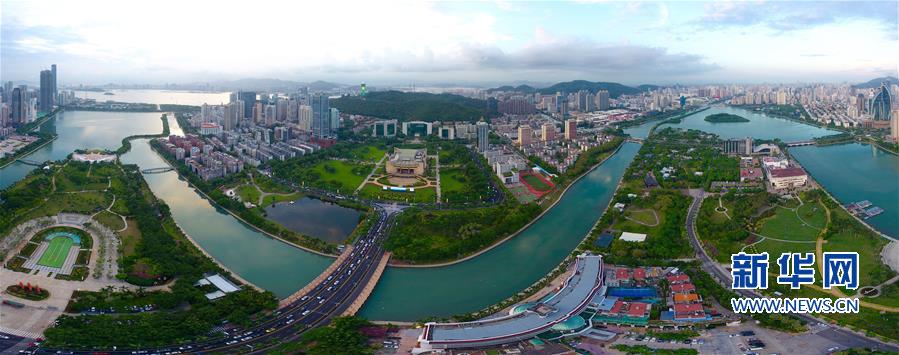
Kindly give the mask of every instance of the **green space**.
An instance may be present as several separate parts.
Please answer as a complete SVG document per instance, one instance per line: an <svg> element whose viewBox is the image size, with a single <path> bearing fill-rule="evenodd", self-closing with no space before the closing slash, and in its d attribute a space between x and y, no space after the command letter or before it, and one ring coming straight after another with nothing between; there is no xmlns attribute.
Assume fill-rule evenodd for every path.
<svg viewBox="0 0 899 355"><path fill-rule="evenodd" d="M312 180L322 187L331 188L339 192L349 193L355 190L364 180L366 176L370 173L372 166L368 165L345 161L337 160L323 161L312 166L312 173L317 174L317 178Z"/></svg>
<svg viewBox="0 0 899 355"><path fill-rule="evenodd" d="M795 241L815 241L820 233L821 228L812 227L803 223L803 219L813 219L823 225L823 221L826 217L823 210L819 205L817 209L807 208L802 211L809 212L806 218L800 219L799 215L796 211L776 206L774 215L760 222L761 226L758 233L764 236L779 239Z"/></svg>
<svg viewBox="0 0 899 355"><path fill-rule="evenodd" d="M715 114L709 115L704 118L705 121L716 123L728 123L745 122L749 122L750 120L738 115L731 114L725 113L719 113Z"/></svg>
<svg viewBox="0 0 899 355"><path fill-rule="evenodd" d="M434 187L414 188L414 192L402 192L383 190L381 186L371 183L367 183L359 193L360 196L367 199L399 201L410 203L433 203L436 199L436 190Z"/></svg>
<svg viewBox="0 0 899 355"><path fill-rule="evenodd" d="M660 219L654 209L630 209L625 211L625 216L630 219L648 226L652 226L659 223Z"/></svg>
<svg viewBox="0 0 899 355"><path fill-rule="evenodd" d="M60 235L53 238L49 241L49 246L41 255L37 263L40 265L51 267L60 268L62 267L71 248L74 244L74 241L70 237Z"/></svg>
<svg viewBox="0 0 899 355"><path fill-rule="evenodd" d="M708 189L712 181L739 181L739 158L724 155L719 148L724 143L717 136L699 131L693 130L682 130L668 127L654 132L646 141L625 176L638 173L641 180L650 172L654 175L660 186L666 188L703 188ZM665 179L662 168L673 168L673 172Z"/></svg>
<svg viewBox="0 0 899 355"><path fill-rule="evenodd" d="M92 217L100 223L106 226L112 230L117 231L125 227L124 222L120 216L108 211L103 211L98 214Z"/></svg>
<svg viewBox="0 0 899 355"><path fill-rule="evenodd" d="M255 205L258 204L260 194L258 189L254 186L250 185L240 185L235 190L238 196L242 202L247 202L251 203Z"/></svg>
<svg viewBox="0 0 899 355"><path fill-rule="evenodd" d="M536 190L542 192L549 191L552 187L541 179L534 175L528 174L522 177L525 182L530 186Z"/></svg>
<svg viewBox="0 0 899 355"><path fill-rule="evenodd" d="M482 166L487 166L486 161L479 155L474 155L468 148L463 145L445 142L440 142L438 151L440 166L441 202L448 203L476 202L486 198L489 192L489 181L492 177L492 171L483 171L474 159L479 159Z"/></svg>
<svg viewBox="0 0 899 355"><path fill-rule="evenodd" d="M879 337L883 340L889 342L894 342L899 341L899 327L895 326L899 323L899 313L893 312L883 312L871 309L861 306L858 313L847 313L815 314L816 317L824 318L836 324L855 330L863 332L866 336L873 337ZM771 292L777 291L782 293L784 297L836 298L828 293L809 287L803 287L797 290L792 290L788 287L782 287L780 285L773 288L768 287ZM871 301L875 299L861 298L865 301Z"/></svg>
<svg viewBox="0 0 899 355"><path fill-rule="evenodd" d="M729 263L731 255L739 252L747 244L758 240L757 236L750 239L749 229L753 227L759 219L774 212L770 208L766 212L758 213L771 204L782 204L793 200L782 200L765 192L738 194L734 191L730 191L718 198L712 197L706 199L702 204L696 223L697 234L702 242L707 253L716 260L723 263ZM727 210L727 215L721 213L716 210L719 206L719 198L722 204Z"/></svg>
<svg viewBox="0 0 899 355"><path fill-rule="evenodd" d="M381 159L382 159L387 152L386 148L373 145L363 145L353 150L352 154L354 155L357 160L363 161L367 161L373 163L377 163Z"/></svg>
<svg viewBox="0 0 899 355"><path fill-rule="evenodd" d="M485 248L514 233L537 216L541 212L540 207L534 204L520 204L515 201L497 206L456 210L431 210L416 208L408 209L397 217L396 227L391 229L384 247L393 252L393 258L412 263L434 263L461 258Z"/></svg>
<svg viewBox="0 0 899 355"><path fill-rule="evenodd" d="M374 353L379 346L369 346L367 337L360 332L360 328L372 326L369 322L363 318L351 316L352 317L338 317L332 320L328 325L312 329L303 334L299 341L284 343L268 353L280 355L300 353L314 355L349 354L365 354Z"/></svg>
<svg viewBox="0 0 899 355"><path fill-rule="evenodd" d="M33 285L29 288L28 285L23 286L17 285L11 285L6 288L6 293L24 299L34 301L40 301L49 298L50 294L51 293L47 290Z"/></svg>
<svg viewBox="0 0 899 355"><path fill-rule="evenodd" d="M612 346L613 349L617 350L629 355L641 355L645 354L664 355L688 355L699 354L696 349L689 348L667 349L654 348L644 345L633 345L617 344Z"/></svg>
<svg viewBox="0 0 899 355"><path fill-rule="evenodd" d="M128 257L134 255L138 244L141 238L140 230L136 220L132 219L127 219L127 229L117 233L122 241L122 257Z"/></svg>

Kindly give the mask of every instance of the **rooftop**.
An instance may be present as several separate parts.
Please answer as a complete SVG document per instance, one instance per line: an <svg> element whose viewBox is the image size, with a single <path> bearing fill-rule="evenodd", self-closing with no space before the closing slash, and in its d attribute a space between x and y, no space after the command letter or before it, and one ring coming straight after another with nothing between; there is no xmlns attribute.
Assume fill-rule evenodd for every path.
<svg viewBox="0 0 899 355"><path fill-rule="evenodd" d="M792 177L805 176L806 172L802 168L794 167L789 167L787 168L777 169L773 169L769 170L770 177L779 178Z"/></svg>

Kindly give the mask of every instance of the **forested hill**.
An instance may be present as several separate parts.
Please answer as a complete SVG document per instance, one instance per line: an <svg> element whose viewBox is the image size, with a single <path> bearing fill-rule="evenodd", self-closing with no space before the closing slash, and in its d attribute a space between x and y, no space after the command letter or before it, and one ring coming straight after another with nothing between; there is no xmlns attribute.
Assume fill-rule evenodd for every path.
<svg viewBox="0 0 899 355"><path fill-rule="evenodd" d="M397 119L401 121L421 120L426 121L476 121L482 117L488 117L486 101L450 94L410 93L394 91L369 92L365 97L353 96L344 96L331 100L331 106L337 108L343 113L363 115L387 119Z"/></svg>
<svg viewBox="0 0 899 355"><path fill-rule="evenodd" d="M574 81L564 82L558 83L546 88L539 89L539 92L543 94L550 94L558 92L569 93L585 90L594 93L600 90L607 90L612 98L616 98L621 95L629 95L638 94L642 91L638 89L617 83L607 82L592 82L584 80L576 80Z"/></svg>
<svg viewBox="0 0 899 355"><path fill-rule="evenodd" d="M608 90L611 98L616 98L621 95L631 95L659 87L652 85L642 85L636 88L613 82L594 82L583 80L573 80L575 81L561 82L548 87L538 89L525 85L521 85L517 87L505 86L489 89L488 92L505 91L515 91L523 93L531 93L538 92L541 94L555 94L556 92L571 93L584 90L594 93L600 90Z"/></svg>

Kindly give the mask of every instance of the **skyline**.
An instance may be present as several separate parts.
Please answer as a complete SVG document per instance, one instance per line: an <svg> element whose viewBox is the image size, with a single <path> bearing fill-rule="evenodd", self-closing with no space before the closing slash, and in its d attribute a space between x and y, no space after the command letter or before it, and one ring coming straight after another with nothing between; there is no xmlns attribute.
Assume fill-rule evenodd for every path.
<svg viewBox="0 0 899 355"><path fill-rule="evenodd" d="M863 82L879 76L897 76L897 8L896 2L688 2L621 2L611 1L556 3L504 2L421 3L409 2L389 7L369 3L303 4L282 3L248 8L236 2L179 4L176 12L166 6L98 1L75 4L52 2L3 2L0 71L3 80L37 82L37 72L53 63L69 69L60 77L60 84L150 84L211 82L251 78L275 78L294 81L366 82L375 85L434 83L488 86L515 83L547 83L579 79L637 84L675 84L791 82Z"/></svg>

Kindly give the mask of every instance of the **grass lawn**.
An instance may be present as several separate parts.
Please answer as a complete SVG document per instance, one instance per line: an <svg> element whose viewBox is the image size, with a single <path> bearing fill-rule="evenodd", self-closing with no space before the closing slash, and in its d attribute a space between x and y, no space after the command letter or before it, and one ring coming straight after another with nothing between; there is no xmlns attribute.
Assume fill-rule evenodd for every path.
<svg viewBox="0 0 899 355"><path fill-rule="evenodd" d="M364 186L360 193L361 196L367 198L389 200L415 202L434 202L436 198L436 189L432 187L422 188L415 188L415 192L402 192L384 191L380 186L368 183Z"/></svg>
<svg viewBox="0 0 899 355"><path fill-rule="evenodd" d="M794 211L779 207L777 207L775 215L765 219L758 233L765 236L780 239L798 241L815 241L821 229L805 226ZM809 217L802 216L805 220L819 220L815 214L825 215L823 209L819 208ZM810 208L805 211L812 211Z"/></svg>
<svg viewBox="0 0 899 355"><path fill-rule="evenodd" d="M264 207L277 202L283 202L292 201L302 198L303 194L298 192L287 195L268 195L263 198L263 203L261 207Z"/></svg>
<svg viewBox="0 0 899 355"><path fill-rule="evenodd" d="M97 221L111 229L115 231L119 230L125 227L123 220L119 216L112 213L108 211L104 211L94 216Z"/></svg>
<svg viewBox="0 0 899 355"><path fill-rule="evenodd" d="M661 222L657 220L655 212L653 210L645 209L640 209L638 210L633 210L627 211L627 216L630 218L642 223L649 225L655 225Z"/></svg>
<svg viewBox="0 0 899 355"><path fill-rule="evenodd" d="M244 202L249 202L253 204L258 204L260 194L256 187L249 185L240 185L236 190L236 192L240 198Z"/></svg>
<svg viewBox="0 0 899 355"><path fill-rule="evenodd" d="M353 154L356 159L363 161L374 163L378 162L386 153L386 151L375 146L369 145L358 147L353 150Z"/></svg>
<svg viewBox="0 0 899 355"><path fill-rule="evenodd" d="M748 247L744 250L748 253L757 253L768 252L769 256L769 271L777 271L776 261L782 253L815 253L815 243L813 242L792 243L766 239L766 240Z"/></svg>
<svg viewBox="0 0 899 355"><path fill-rule="evenodd" d="M524 175L523 180L529 185L536 190L541 192L550 190L552 187L539 178L533 175Z"/></svg>
<svg viewBox="0 0 899 355"><path fill-rule="evenodd" d="M440 173L441 189L443 193L450 192L462 192L466 191L466 185L460 180L464 179L464 178L460 169L454 168L444 168L446 169L441 169Z"/></svg>
<svg viewBox="0 0 899 355"><path fill-rule="evenodd" d="M322 161L313 166L312 170L319 174L319 182L323 182L329 185L338 185L341 192L348 193L354 191L364 180L367 175L370 171L371 165L363 165L345 161L335 160ZM357 169L361 166L365 166L365 169ZM361 170L365 170L365 173L361 173ZM354 173L354 170L359 173Z"/></svg>
<svg viewBox="0 0 899 355"><path fill-rule="evenodd" d="M48 200L38 208L35 209L28 213L27 219L45 216L55 215L63 211L69 212L89 214L106 208L110 203L112 199L111 195L101 192L84 192L86 193L66 194L52 194Z"/></svg>
<svg viewBox="0 0 899 355"><path fill-rule="evenodd" d="M57 236L50 240L48 247L40 257L37 263L44 266L59 268L63 266L70 249L74 245L74 241L71 238L63 236Z"/></svg>
<svg viewBox="0 0 899 355"><path fill-rule="evenodd" d="M815 228L822 229L826 224L826 212L823 211L823 206L816 201L810 203L806 203L797 209L797 214L800 219L808 225Z"/></svg>
<svg viewBox="0 0 899 355"><path fill-rule="evenodd" d="M844 231L830 237L823 246L824 252L846 251L859 252L859 286L873 286L882 283L894 275L894 273L887 266L882 263L880 253L883 248L887 243L886 239L872 237L858 234L851 231Z"/></svg>
<svg viewBox="0 0 899 355"><path fill-rule="evenodd" d="M122 241L122 257L127 257L133 255L138 244L141 239L141 234L137 224L137 221L133 219L128 219L128 228L123 231L118 233Z"/></svg>

